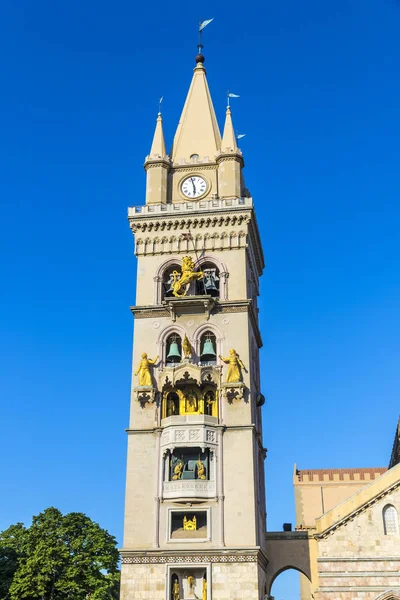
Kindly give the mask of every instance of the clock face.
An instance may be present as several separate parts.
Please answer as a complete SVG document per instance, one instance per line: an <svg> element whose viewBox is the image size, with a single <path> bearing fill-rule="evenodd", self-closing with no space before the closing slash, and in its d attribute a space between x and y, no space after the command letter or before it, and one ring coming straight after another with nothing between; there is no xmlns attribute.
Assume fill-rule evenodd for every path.
<svg viewBox="0 0 400 600"><path fill-rule="evenodd" d="M182 193L189 198L197 198L204 195L207 190L207 183L202 177L198 176L190 176L184 180L181 186Z"/></svg>

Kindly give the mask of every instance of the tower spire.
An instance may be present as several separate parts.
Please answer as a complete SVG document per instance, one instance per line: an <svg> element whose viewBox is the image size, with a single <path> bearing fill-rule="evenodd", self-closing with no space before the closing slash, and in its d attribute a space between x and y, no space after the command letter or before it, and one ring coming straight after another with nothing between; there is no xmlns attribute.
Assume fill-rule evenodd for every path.
<svg viewBox="0 0 400 600"><path fill-rule="evenodd" d="M196 59L197 63L186 100L175 135L171 152L172 162L183 162L195 154L202 158L207 157L212 161L220 149L221 137L206 77L206 71L203 65L204 59L203 55L198 55Z"/></svg>
<svg viewBox="0 0 400 600"><path fill-rule="evenodd" d="M232 120L231 111L229 104L226 110L226 115L224 128L221 148L222 152L237 152L238 150L236 138L234 131Z"/></svg>
<svg viewBox="0 0 400 600"><path fill-rule="evenodd" d="M154 135L149 157L151 159L164 158L166 154L166 149L164 136L161 109L158 113Z"/></svg>

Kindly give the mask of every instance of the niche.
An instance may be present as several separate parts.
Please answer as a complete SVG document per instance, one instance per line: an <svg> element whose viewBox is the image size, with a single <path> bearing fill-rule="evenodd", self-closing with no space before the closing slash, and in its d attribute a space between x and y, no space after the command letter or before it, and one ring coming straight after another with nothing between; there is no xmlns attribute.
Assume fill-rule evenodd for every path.
<svg viewBox="0 0 400 600"><path fill-rule="evenodd" d="M171 455L170 466L170 472L169 477L170 481L189 480L209 480L210 476L210 455L208 449L202 452L200 448L175 448L175 454Z"/></svg>
<svg viewBox="0 0 400 600"><path fill-rule="evenodd" d="M207 539L207 511L204 510L200 511L195 511L189 510L187 511L177 511L171 513L171 522L170 539Z"/></svg>

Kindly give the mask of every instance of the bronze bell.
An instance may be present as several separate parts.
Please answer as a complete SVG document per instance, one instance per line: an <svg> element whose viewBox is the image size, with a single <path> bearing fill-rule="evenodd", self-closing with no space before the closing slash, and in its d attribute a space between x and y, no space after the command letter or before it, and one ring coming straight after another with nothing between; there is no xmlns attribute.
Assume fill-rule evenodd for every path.
<svg viewBox="0 0 400 600"><path fill-rule="evenodd" d="M168 354L166 358L166 362L173 363L181 362L181 352L179 351L179 347L177 342L176 339L173 339L170 344Z"/></svg>
<svg viewBox="0 0 400 600"><path fill-rule="evenodd" d="M205 362L210 361L215 361L216 359L216 354L211 337L206 337L202 351L200 356L201 360Z"/></svg>

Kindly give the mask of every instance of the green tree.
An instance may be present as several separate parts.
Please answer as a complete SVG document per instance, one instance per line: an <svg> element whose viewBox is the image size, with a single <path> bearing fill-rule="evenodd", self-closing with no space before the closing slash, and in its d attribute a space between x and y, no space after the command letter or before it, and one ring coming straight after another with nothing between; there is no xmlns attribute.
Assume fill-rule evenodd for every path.
<svg viewBox="0 0 400 600"><path fill-rule="evenodd" d="M25 530L25 535L20 537L20 543L15 549L18 564L14 572L6 595L0 596L1 600L117 600L119 592L119 576L118 565L119 557L115 538L88 517L82 513L70 513L63 516L61 512L54 508L48 508L42 513L34 517L30 528Z"/></svg>
<svg viewBox="0 0 400 600"><path fill-rule="evenodd" d="M21 522L11 526L6 530L0 534L0 600L8 600L9 596L9 589L12 583L15 574L18 568L20 557L22 558L24 545L26 539L27 531Z"/></svg>

